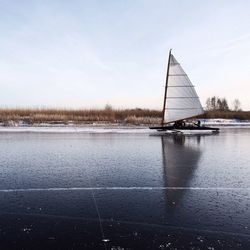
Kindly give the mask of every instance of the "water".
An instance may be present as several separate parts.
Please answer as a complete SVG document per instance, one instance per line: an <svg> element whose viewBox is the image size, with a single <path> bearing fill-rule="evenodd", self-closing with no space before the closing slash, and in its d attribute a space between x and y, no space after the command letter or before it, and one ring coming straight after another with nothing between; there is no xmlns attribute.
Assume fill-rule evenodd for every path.
<svg viewBox="0 0 250 250"><path fill-rule="evenodd" d="M249 162L250 128L228 128L221 130L221 134L206 136L152 136L147 133L71 133L7 133L0 133L0 241L1 249L204 249L250 249L250 167Z"/></svg>

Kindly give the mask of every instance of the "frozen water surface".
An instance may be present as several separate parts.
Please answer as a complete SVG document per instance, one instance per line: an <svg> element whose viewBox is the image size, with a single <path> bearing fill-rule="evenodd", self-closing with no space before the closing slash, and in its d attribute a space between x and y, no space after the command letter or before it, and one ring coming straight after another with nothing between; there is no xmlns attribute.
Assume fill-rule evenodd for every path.
<svg viewBox="0 0 250 250"><path fill-rule="evenodd" d="M250 128L223 128L219 134L203 136L152 136L146 130L134 131L93 133L89 132L79 133L53 133L25 131L20 132L4 131L0 132L0 244L3 249L203 249L250 249L250 153Z"/></svg>

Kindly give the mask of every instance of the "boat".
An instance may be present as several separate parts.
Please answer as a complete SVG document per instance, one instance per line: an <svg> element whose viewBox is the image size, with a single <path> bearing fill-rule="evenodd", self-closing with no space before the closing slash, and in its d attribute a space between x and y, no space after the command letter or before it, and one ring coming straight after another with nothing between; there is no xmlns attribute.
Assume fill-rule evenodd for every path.
<svg viewBox="0 0 250 250"><path fill-rule="evenodd" d="M193 85L189 78L181 66L172 53L170 48L169 53L165 89L163 105L161 125L157 126L150 127L150 129L154 129L158 131L166 131L178 133L197 132L218 132L220 128L209 127L202 125L200 121L196 118L204 113L201 103Z"/></svg>

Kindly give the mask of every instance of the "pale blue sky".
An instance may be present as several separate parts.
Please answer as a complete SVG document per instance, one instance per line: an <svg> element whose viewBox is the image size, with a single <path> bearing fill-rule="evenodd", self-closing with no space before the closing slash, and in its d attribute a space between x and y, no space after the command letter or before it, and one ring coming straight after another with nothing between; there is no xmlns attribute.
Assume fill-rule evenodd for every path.
<svg viewBox="0 0 250 250"><path fill-rule="evenodd" d="M239 98L244 109L250 110L250 1L237 1L233 0L221 1L205 1L129 0L101 0L97 1L67 0L0 0L0 107L62 107L75 108L80 107L93 108L104 107L107 102L117 108L135 107L160 109L162 105L168 51L171 47L175 56L180 62L192 81L204 106L207 97L214 95L225 97L231 102L234 98Z"/></svg>

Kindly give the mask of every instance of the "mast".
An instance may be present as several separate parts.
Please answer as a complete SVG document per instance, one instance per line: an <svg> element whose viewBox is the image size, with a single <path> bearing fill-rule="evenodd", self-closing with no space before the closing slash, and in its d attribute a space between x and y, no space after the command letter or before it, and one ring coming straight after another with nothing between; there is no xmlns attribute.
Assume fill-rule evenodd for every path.
<svg viewBox="0 0 250 250"><path fill-rule="evenodd" d="M171 52L171 48L169 52L168 64L167 68L166 81L165 88L164 101L163 105L162 118L162 126L164 125L165 111L166 104L167 90L168 84L169 72L170 64Z"/></svg>

